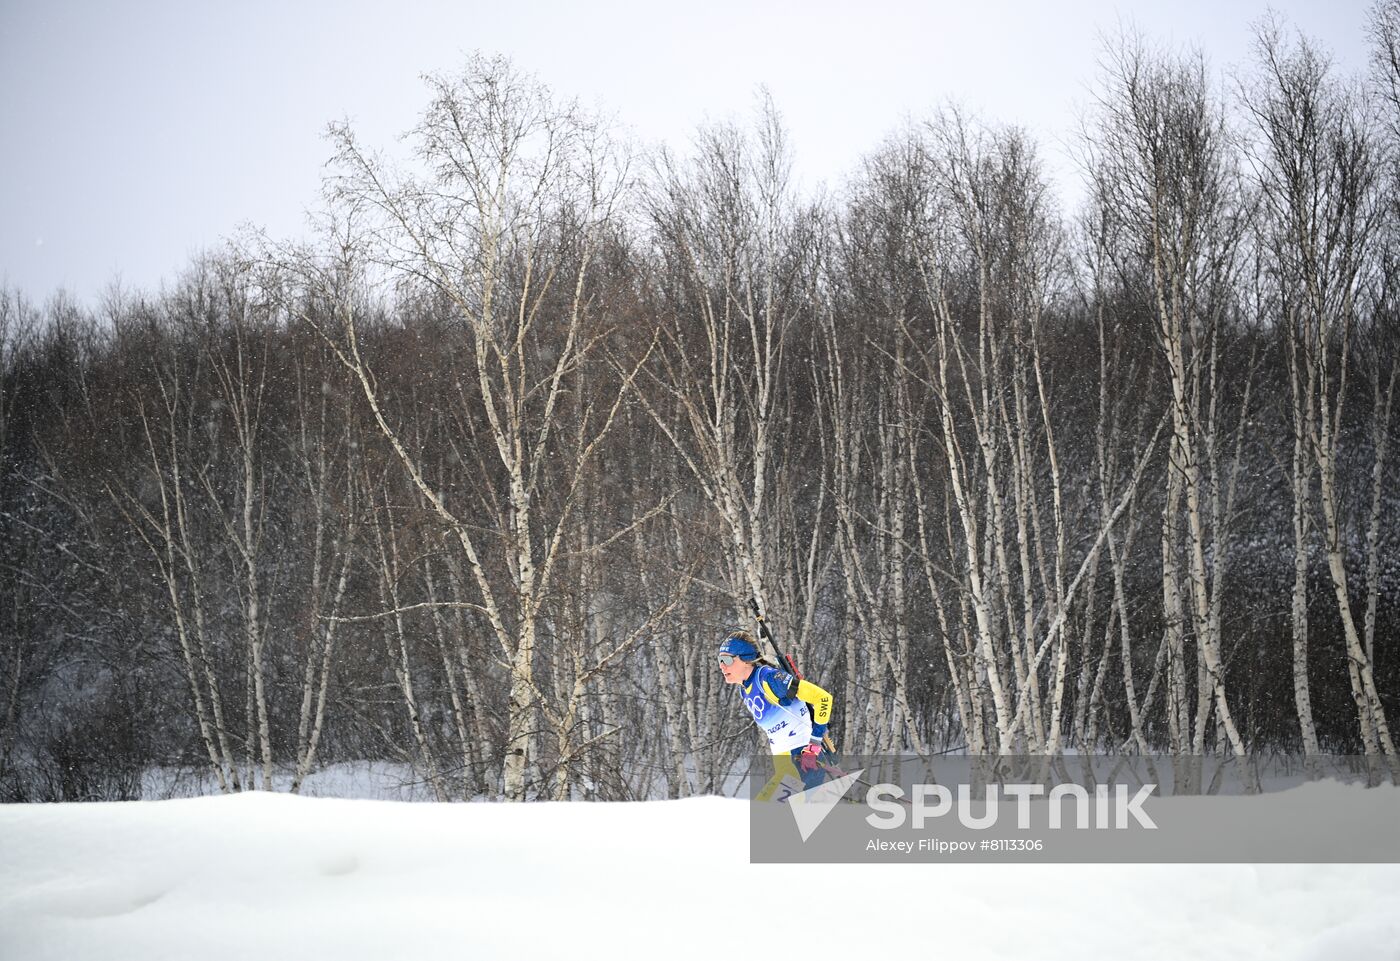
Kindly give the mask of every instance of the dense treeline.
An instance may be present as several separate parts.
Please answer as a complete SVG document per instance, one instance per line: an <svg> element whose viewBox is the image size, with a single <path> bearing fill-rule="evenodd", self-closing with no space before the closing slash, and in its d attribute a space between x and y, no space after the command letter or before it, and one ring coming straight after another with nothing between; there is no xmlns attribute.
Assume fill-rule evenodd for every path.
<svg viewBox="0 0 1400 961"><path fill-rule="evenodd" d="M713 792L756 736L713 666L715 643L757 597L802 665L838 696L837 737L845 750L1368 754L1377 777L1400 772L1390 724L1400 709L1400 488L1395 468L1400 202L1400 5L1374 9L1372 71L1346 78L1306 39L1264 22L1247 78L1221 90L1203 60L1124 37L1109 48L1079 147L1089 195L1081 211L1059 209L1036 144L1022 131L946 111L889 137L834 199L796 192L782 123L766 101L753 125L704 128L689 155L629 156L599 123L499 60L474 59L460 76L434 78L408 168L396 168L337 125L321 242L297 248L254 236L194 265L162 293L113 295L94 312L57 298L38 309L13 292L0 297L0 796L7 800L136 796L148 767L194 769L222 789L291 788L328 763L374 758L409 764L437 796L635 798Z"/></svg>

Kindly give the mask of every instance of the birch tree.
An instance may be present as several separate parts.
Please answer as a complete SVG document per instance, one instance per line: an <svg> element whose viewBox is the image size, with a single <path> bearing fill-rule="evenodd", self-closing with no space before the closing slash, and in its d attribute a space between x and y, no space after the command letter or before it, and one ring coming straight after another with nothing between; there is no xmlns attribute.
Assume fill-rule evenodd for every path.
<svg viewBox="0 0 1400 961"><path fill-rule="evenodd" d="M1238 454L1222 476L1219 457L1232 435L1226 416L1234 414L1237 429L1246 419L1244 406L1226 406L1221 365L1239 237L1248 212L1233 163L1222 110L1207 81L1204 59L1196 55L1176 60L1149 50L1138 38L1126 37L1110 48L1107 76L1089 138L1092 187L1100 205L1123 227L1122 270L1131 274L1139 264L1150 270L1156 339L1171 395L1171 432L1161 544L1163 606L1171 671L1168 719L1174 754L1202 754L1213 711L1230 752L1243 758L1247 748L1233 716L1227 692L1218 605L1225 579L1229 537L1231 476L1237 477ZM1188 700L1186 637L1195 638L1198 701L1193 713Z"/></svg>
<svg viewBox="0 0 1400 961"><path fill-rule="evenodd" d="M492 464L481 483L493 486L492 513L474 517L431 476L425 457L408 446L361 347L357 298L343 295L335 303L338 330L327 331L405 473L453 537L463 557L479 605L508 669L509 718L502 778L505 798L522 801L539 785L538 627L585 477L629 390L633 367L588 393L578 444L567 443L562 399L611 366L605 355L611 330L591 309L593 261L622 187L627 164L600 124L501 60L474 57L461 75L428 77L432 100L410 137L422 174L397 169L362 146L347 124L331 126L335 173L327 182L328 199L353 238L344 249L360 254L391 281L429 291L451 307L454 340L445 345L462 359L457 402L469 408L464 417L485 423L482 433Z"/></svg>
<svg viewBox="0 0 1400 961"><path fill-rule="evenodd" d="M1045 544L1036 544L1039 506L1038 467L1054 461L1053 431L1046 432L1045 395L1032 385L1031 365L1039 363L1031 334L1046 303L1053 246L1046 246L1050 227L1039 204L1044 194L1025 140L1015 131L983 131L956 114L947 114L930 128L929 143L949 230L923 254L925 288L933 318L932 346L918 345L928 356L928 378L939 412L943 455L959 520L967 589L975 619L980 668L995 712L997 753L1010 754L1020 746L1035 754L1058 749L1058 731L1047 732L1046 722L1060 723L1064 691L1062 665L1056 669L1049 718L1042 710L1038 666L1045 649L1037 649L1038 597L1049 605L1050 643L1063 644L1064 618L1056 616L1065 596L1062 566L1058 586L1044 575ZM1060 544L1064 544L1058 478L1050 483Z"/></svg>
<svg viewBox="0 0 1400 961"><path fill-rule="evenodd" d="M794 424L790 417L784 425L785 358L792 347L792 330L802 317L810 282L812 224L797 203L791 181L791 156L783 127L772 104L765 99L753 139L734 126L713 126L698 133L695 158L688 166L669 154L660 156L646 207L659 258L662 338L647 390L638 396L683 461L706 502L720 520L735 567L730 590L736 618L744 618L743 598L753 597L768 614L779 582L780 549L775 537L777 485L788 480L780 476ZM800 652L805 639L788 636Z"/></svg>
<svg viewBox="0 0 1400 961"><path fill-rule="evenodd" d="M129 398L138 416L142 455L150 461L133 486L114 482L105 487L116 508L149 551L167 601L171 627L181 653L192 711L211 767L223 792L243 789L235 751L236 735L232 732L208 609L210 552L199 519L203 496L196 486L196 448L201 420L196 411L190 381L202 375L203 363L186 372L177 351L167 349L150 358L154 385L141 385ZM148 351L164 339L154 323L145 333Z"/></svg>
<svg viewBox="0 0 1400 961"><path fill-rule="evenodd" d="M263 550L269 483L263 450L264 415L268 376L270 340L252 337L250 307L242 291L226 284L224 291L230 321L226 343L217 331L208 341L209 369L216 383L215 408L230 429L221 447L232 456L228 474L217 478L207 464L196 467L196 476L206 496L204 507L212 512L237 570L236 593L239 603L242 629L248 655L247 674L248 725L256 730L256 745L264 790L271 790L274 761L267 685L270 610L264 580L266 574ZM217 421L206 422L211 431L220 429ZM251 768L254 752L250 743L247 754Z"/></svg>
<svg viewBox="0 0 1400 961"><path fill-rule="evenodd" d="M326 377L330 372L324 355L314 367L299 366L296 387L296 426L290 437L290 455L301 503L309 502L307 539L310 543L309 587L305 614L297 629L304 660L296 746L296 766L289 791L297 793L314 766L326 722L326 710L338 640L343 629L340 613L347 599L363 509L356 479L358 435L344 400Z"/></svg>
<svg viewBox="0 0 1400 961"><path fill-rule="evenodd" d="M924 418L922 395L911 373L907 328L920 302L917 241L929 206L932 177L928 154L912 129L894 138L867 160L842 218L831 289L835 299L822 323L824 346L816 390L832 501L836 518L839 575L852 628L846 632L846 704L867 706L849 715L848 738L866 754L909 749L926 756L928 723L914 704L913 687L923 675L926 653L945 646L914 634L915 586L907 560L915 557L915 509L924 485L935 478L921 476L915 438Z"/></svg>
<svg viewBox="0 0 1400 961"><path fill-rule="evenodd" d="M1370 250L1379 236L1378 151L1369 130L1366 105L1329 75L1328 61L1304 37L1290 43L1278 22L1266 21L1259 29L1256 42L1261 78L1246 98L1261 142L1255 170L1269 215L1268 240L1277 273L1293 408L1295 565L1294 610L1295 689L1306 752L1317 752L1306 674L1307 626L1303 597L1315 470L1323 546L1345 639L1348 670L1363 747L1368 756L1398 759L1378 693L1365 625L1358 626L1347 568L1348 551L1338 467L1345 436L1343 417L1363 306L1363 285L1372 260ZM1377 469L1383 464L1392 383L1374 381ZM1381 471L1372 480L1378 498Z"/></svg>

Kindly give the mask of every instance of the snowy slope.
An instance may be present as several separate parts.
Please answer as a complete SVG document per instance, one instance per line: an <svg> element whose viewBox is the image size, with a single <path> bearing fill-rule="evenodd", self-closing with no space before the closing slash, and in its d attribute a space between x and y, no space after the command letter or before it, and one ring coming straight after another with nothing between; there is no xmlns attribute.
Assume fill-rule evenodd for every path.
<svg viewBox="0 0 1400 961"><path fill-rule="evenodd" d="M929 957L949 959L1307 959L1317 961L1400 958L1400 865L749 865L747 804L718 798L639 804L420 804L252 794L119 804L0 806L0 959L67 961L138 959L309 959L726 958L754 956L753 927L769 928L777 946L808 930L810 951L776 947L767 955L817 957Z"/></svg>

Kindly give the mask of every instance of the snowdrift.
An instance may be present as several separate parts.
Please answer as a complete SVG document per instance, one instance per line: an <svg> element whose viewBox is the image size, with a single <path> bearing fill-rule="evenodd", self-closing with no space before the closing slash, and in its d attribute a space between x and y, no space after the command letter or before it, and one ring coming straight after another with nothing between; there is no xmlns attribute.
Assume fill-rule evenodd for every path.
<svg viewBox="0 0 1400 961"><path fill-rule="evenodd" d="M999 959L1270 959L1400 958L1400 865L749 865L747 803L717 798L630 804L423 804L254 793L152 802L0 806L0 957L7 961L118 961L122 959L332 959L723 958L752 954L755 931L780 954Z"/></svg>

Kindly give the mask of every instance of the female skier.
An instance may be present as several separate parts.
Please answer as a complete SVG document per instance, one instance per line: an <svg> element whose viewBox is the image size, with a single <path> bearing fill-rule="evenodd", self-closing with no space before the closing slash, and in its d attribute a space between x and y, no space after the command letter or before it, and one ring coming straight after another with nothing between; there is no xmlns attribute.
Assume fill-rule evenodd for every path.
<svg viewBox="0 0 1400 961"><path fill-rule="evenodd" d="M807 789L821 784L825 775L821 762L824 738L834 702L830 693L761 659L752 637L747 631L737 630L730 633L719 647L718 660L725 682L739 685L745 707L768 738L776 769L773 777L757 795L755 800L769 800L787 775L795 775Z"/></svg>

